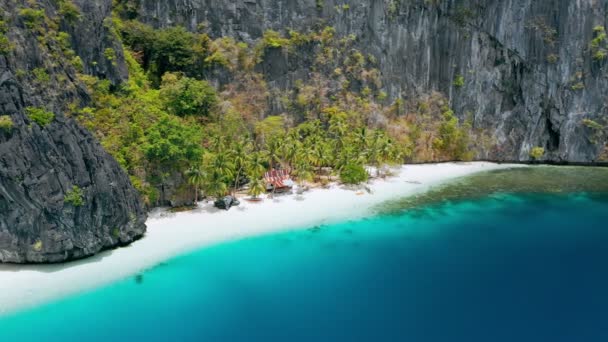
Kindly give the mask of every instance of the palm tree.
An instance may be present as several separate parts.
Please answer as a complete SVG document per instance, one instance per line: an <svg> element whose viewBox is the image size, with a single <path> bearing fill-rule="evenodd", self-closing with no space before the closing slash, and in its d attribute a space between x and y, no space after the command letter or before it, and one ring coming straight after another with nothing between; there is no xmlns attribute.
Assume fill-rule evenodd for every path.
<svg viewBox="0 0 608 342"><path fill-rule="evenodd" d="M217 170L212 170L205 182L205 190L208 194L217 198L224 196L228 192L228 188L226 184L226 177Z"/></svg>
<svg viewBox="0 0 608 342"><path fill-rule="evenodd" d="M229 161L227 153L222 152L216 153L211 164L212 169L213 168L214 172L218 172L224 178L229 178L233 175L234 165Z"/></svg>
<svg viewBox="0 0 608 342"><path fill-rule="evenodd" d="M297 155L302 145L300 141L298 141L296 136L295 131L292 131L286 138L283 144L282 149L282 158L288 165L291 169L295 164L297 159Z"/></svg>
<svg viewBox="0 0 608 342"><path fill-rule="evenodd" d="M301 161L296 164L296 165L294 169L294 174L297 178L299 187L303 187L302 186L305 181L310 181L314 178L313 174L310 169L310 165L302 161Z"/></svg>
<svg viewBox="0 0 608 342"><path fill-rule="evenodd" d="M266 166L264 164L266 157L260 152L253 152L249 158L247 166L247 174L255 176L252 178L257 178L262 176L266 170Z"/></svg>
<svg viewBox="0 0 608 342"><path fill-rule="evenodd" d="M255 175L250 175L249 191L248 193L255 199L257 199L259 195L265 192L266 190L266 186L265 182L262 178L258 177L253 176Z"/></svg>
<svg viewBox="0 0 608 342"><path fill-rule="evenodd" d="M267 152L266 156L270 165L270 169L275 168L275 162L280 163L281 158L280 154L281 150L280 152L281 147L279 139L275 137L268 142L266 148L267 146Z"/></svg>
<svg viewBox="0 0 608 342"><path fill-rule="evenodd" d="M368 134L367 129L366 127L362 127L355 132L355 139L359 148L364 149L367 147L368 139Z"/></svg>
<svg viewBox="0 0 608 342"><path fill-rule="evenodd" d="M186 172L187 180L190 185L194 187L194 205L197 206L198 204L198 198L199 198L198 194L199 188L204 184L205 175L201 168L197 166L191 166Z"/></svg>
<svg viewBox="0 0 608 342"><path fill-rule="evenodd" d="M224 195L228 192L228 185L231 181L233 173L233 166L229 161L227 153L220 151L214 154L209 154L206 159L205 165L208 170L204 182L205 191L211 196L220 197Z"/></svg>
<svg viewBox="0 0 608 342"><path fill-rule="evenodd" d="M312 162L311 164L315 166L317 169L317 174L319 174L320 175L322 167L325 166L328 159L328 146L324 143L320 143L315 146L315 147L312 152Z"/></svg>
<svg viewBox="0 0 608 342"><path fill-rule="evenodd" d="M250 147L249 143L245 141L242 141L235 144L233 148L230 152L230 155L232 159L232 163L234 167L235 172L234 179L235 177L233 190L236 192L239 184L240 178L244 171L247 166L249 159L249 153Z"/></svg>

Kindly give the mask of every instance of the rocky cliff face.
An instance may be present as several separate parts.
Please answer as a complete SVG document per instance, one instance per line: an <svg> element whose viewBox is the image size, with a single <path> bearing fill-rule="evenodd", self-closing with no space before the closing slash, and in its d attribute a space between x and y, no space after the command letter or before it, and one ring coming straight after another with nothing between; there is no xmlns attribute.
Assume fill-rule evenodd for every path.
<svg viewBox="0 0 608 342"><path fill-rule="evenodd" d="M85 87L77 80L74 67L65 63L67 51L62 51L61 37L56 35L59 30L70 33L69 42L82 61L82 67L85 72L107 78L116 84L127 77L120 49L103 23L111 13L111 1L77 1L84 19L72 24L57 14L58 8L51 5L41 6L44 17L36 19L36 25L31 25L32 18L18 11L25 1L1 0L0 5L2 18L9 22L6 34L12 45L8 51L0 55L0 114L8 124L0 127L0 262L58 262L92 255L104 249L128 243L144 235L146 215L139 198L125 173L95 140L91 134L65 115L71 106L84 106L90 100ZM54 114L54 118L47 125L36 119L32 109ZM103 53L109 48L115 49L118 58L111 64Z"/></svg>
<svg viewBox="0 0 608 342"><path fill-rule="evenodd" d="M595 162L605 147L605 133L598 139L595 130L582 122L586 119L597 121L607 120L606 95L607 88L606 65L608 58L596 53L606 48L605 38L595 47L590 43L602 33L597 29L606 27L607 0L572 1L554 0L541 1L527 0L346 0L342 1L324 0L284 1L280 0L245 0L229 1L207 0L134 0L140 20L157 27L183 25L192 30L204 28L214 37L229 35L245 41L252 41L260 37L267 28L282 31L289 29L304 31L315 26L330 25L341 35L356 34L359 49L374 55L378 59L385 90L391 98L402 97L406 100L436 90L446 95L461 118L472 117L475 128L485 129L494 136L496 147L486 151L479 151L478 158L500 160L530 160L529 151L536 146L543 147L547 152L545 158L552 161ZM266 75L270 86L289 87L295 73L302 74L286 66L284 74L270 73ZM265 61L278 65L289 63L277 55L275 61Z"/></svg>

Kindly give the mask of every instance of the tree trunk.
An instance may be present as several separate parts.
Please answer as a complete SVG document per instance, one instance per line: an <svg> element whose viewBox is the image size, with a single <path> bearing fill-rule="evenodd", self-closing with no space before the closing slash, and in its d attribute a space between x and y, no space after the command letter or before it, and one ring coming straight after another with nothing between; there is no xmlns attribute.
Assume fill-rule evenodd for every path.
<svg viewBox="0 0 608 342"><path fill-rule="evenodd" d="M242 171L243 167L241 166L238 171L235 177L235 181L233 191L233 196L237 197L236 196L236 193L240 176L240 174Z"/></svg>

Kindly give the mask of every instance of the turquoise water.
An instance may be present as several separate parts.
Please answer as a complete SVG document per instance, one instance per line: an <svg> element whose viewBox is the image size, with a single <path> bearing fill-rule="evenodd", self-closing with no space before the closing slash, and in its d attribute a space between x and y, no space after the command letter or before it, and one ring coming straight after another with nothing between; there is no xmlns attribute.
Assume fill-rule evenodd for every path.
<svg viewBox="0 0 608 342"><path fill-rule="evenodd" d="M354 222L255 238L219 245L171 260L143 273L110 286L0 319L0 341L373 341L608 341L608 194L504 194L426 206L415 210Z"/></svg>

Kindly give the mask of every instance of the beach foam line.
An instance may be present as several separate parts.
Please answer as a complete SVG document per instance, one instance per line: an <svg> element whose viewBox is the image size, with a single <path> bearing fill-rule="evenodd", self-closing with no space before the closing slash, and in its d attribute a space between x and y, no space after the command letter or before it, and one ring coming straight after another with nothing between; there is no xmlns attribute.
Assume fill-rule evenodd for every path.
<svg viewBox="0 0 608 342"><path fill-rule="evenodd" d="M457 178L484 171L522 166L481 162L414 165L405 165L395 171L396 175L383 180L374 180L368 185L372 193L348 190L338 185L333 185L328 189L313 189L301 195L283 195L257 203L245 201L228 211L216 210L210 202L201 202L196 210L178 213L171 213L165 210L152 211L147 222L148 230L145 237L126 247L104 252L90 258L65 264L49 265L0 265L0 315L31 307L117 281L141 272L173 257L213 244L247 237L320 225L361 218L371 215L373 207L388 200L412 195L426 191L432 186Z"/></svg>

